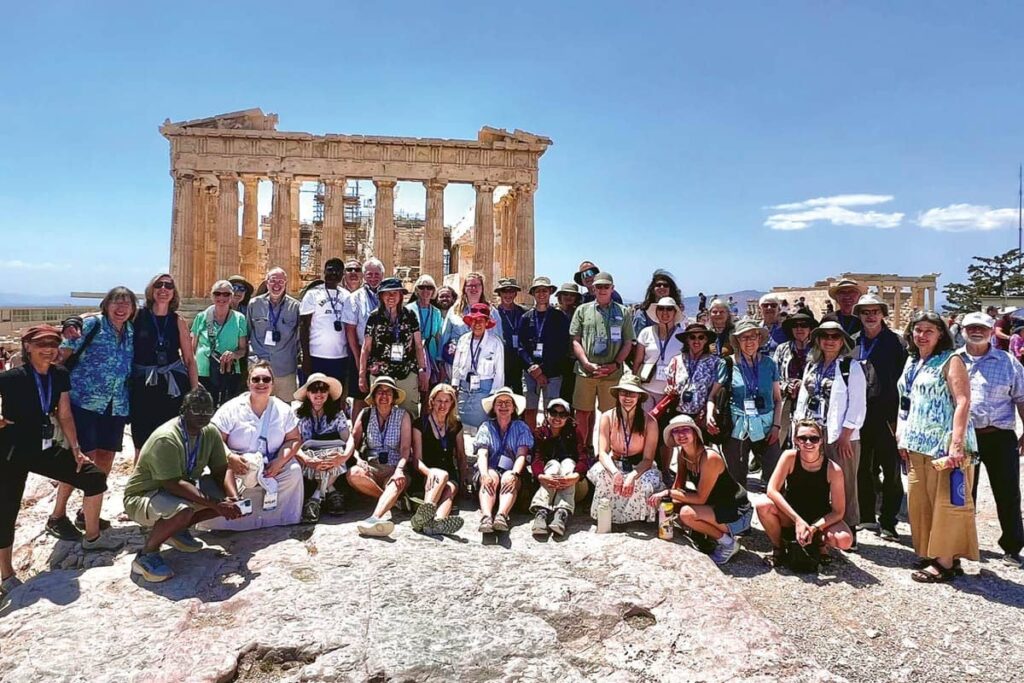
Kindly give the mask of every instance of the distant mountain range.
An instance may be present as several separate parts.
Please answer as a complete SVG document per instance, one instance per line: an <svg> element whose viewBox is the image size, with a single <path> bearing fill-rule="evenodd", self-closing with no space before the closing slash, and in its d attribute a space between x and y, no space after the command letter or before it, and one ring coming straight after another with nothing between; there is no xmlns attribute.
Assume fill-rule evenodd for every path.
<svg viewBox="0 0 1024 683"><path fill-rule="evenodd" d="M705 292L707 299L707 303L710 304L715 293L720 298L727 301L729 296L732 296L736 302L741 316L745 315L746 311L746 304L748 300L758 300L766 292L754 290L743 290L735 292ZM684 297L685 310L687 315L691 317L695 316L698 309L698 296Z"/></svg>
<svg viewBox="0 0 1024 683"><path fill-rule="evenodd" d="M0 292L0 307L33 307L71 305L94 305L100 303L95 299L79 299L60 294L27 294Z"/></svg>

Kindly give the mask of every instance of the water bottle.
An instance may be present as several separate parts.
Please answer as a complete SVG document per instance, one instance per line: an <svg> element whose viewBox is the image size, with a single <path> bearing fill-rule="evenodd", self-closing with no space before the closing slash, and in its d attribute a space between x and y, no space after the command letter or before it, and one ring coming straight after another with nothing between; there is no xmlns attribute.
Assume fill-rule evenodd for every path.
<svg viewBox="0 0 1024 683"><path fill-rule="evenodd" d="M611 503L610 499L606 497L602 497L598 502L597 511L597 524L596 533L609 533L611 530Z"/></svg>
<svg viewBox="0 0 1024 683"><path fill-rule="evenodd" d="M664 500L659 505L659 512L658 535L661 540L673 540L673 531L674 505L671 500Z"/></svg>
<svg viewBox="0 0 1024 683"><path fill-rule="evenodd" d="M952 470L950 474L950 502L953 506L962 507L966 505L966 478L963 470L958 467Z"/></svg>

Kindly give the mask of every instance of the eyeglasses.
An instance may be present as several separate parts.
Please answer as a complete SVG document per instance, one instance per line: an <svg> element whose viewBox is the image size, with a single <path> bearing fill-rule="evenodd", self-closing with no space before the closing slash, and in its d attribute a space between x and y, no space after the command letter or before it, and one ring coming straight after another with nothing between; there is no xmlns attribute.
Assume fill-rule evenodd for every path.
<svg viewBox="0 0 1024 683"><path fill-rule="evenodd" d="M330 390L326 383L319 382L315 382L308 387L308 393L326 393Z"/></svg>
<svg viewBox="0 0 1024 683"><path fill-rule="evenodd" d="M672 307L668 306L657 306L656 308L656 312L675 312L676 309Z"/></svg>
<svg viewBox="0 0 1024 683"><path fill-rule="evenodd" d="M600 285L595 285L595 288L601 290L610 289L612 285L606 284L598 284Z"/></svg>
<svg viewBox="0 0 1024 683"><path fill-rule="evenodd" d="M834 340L838 340L843 339L843 334L836 332L825 332L820 335L821 339Z"/></svg>
<svg viewBox="0 0 1024 683"><path fill-rule="evenodd" d="M862 315L867 316L872 316L881 315L882 313L881 309L877 308L861 308L859 312L861 316Z"/></svg>
<svg viewBox="0 0 1024 683"><path fill-rule="evenodd" d="M763 303L765 304L760 304L761 308L778 308L779 306L778 304L772 303Z"/></svg>
<svg viewBox="0 0 1024 683"><path fill-rule="evenodd" d="M565 419L569 417L569 413L564 411L558 411L548 410L548 417L552 419Z"/></svg>
<svg viewBox="0 0 1024 683"><path fill-rule="evenodd" d="M811 326L810 322L802 321L800 322L794 322L792 325L793 328L809 329Z"/></svg>
<svg viewBox="0 0 1024 683"><path fill-rule="evenodd" d="M795 437L795 441L805 444L817 444L821 442L821 437L817 435L799 435Z"/></svg>
<svg viewBox="0 0 1024 683"><path fill-rule="evenodd" d="M362 271L362 267L346 267L345 270L346 273L358 273Z"/></svg>
<svg viewBox="0 0 1024 683"><path fill-rule="evenodd" d="M175 290L175 284L170 281L158 281L153 284L153 290L160 289Z"/></svg>
<svg viewBox="0 0 1024 683"><path fill-rule="evenodd" d="M233 292L225 292L219 291L213 293L214 298L215 297L231 297L233 294Z"/></svg>
<svg viewBox="0 0 1024 683"><path fill-rule="evenodd" d="M270 384L273 382L273 378L268 375L259 375L257 376L253 376L249 378L249 381L254 384Z"/></svg>

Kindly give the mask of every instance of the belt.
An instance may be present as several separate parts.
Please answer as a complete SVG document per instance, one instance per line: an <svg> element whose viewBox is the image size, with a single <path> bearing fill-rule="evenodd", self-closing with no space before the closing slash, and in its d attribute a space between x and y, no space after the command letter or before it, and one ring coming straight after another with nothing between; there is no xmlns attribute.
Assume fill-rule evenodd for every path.
<svg viewBox="0 0 1024 683"><path fill-rule="evenodd" d="M987 434L999 432L1006 432L1011 430L1004 429L993 426L986 426L988 427L976 428L975 430L976 434Z"/></svg>

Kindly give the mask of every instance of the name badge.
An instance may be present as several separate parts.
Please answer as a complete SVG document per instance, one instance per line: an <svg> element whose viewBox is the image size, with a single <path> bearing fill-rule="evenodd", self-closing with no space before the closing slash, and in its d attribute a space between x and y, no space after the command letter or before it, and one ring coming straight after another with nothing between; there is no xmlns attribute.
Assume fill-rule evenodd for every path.
<svg viewBox="0 0 1024 683"><path fill-rule="evenodd" d="M478 375L473 374L469 376L469 388L471 392L478 392L480 389L480 380Z"/></svg>
<svg viewBox="0 0 1024 683"><path fill-rule="evenodd" d="M276 342L277 343L272 330L268 330L265 332L264 345L267 346L276 346Z"/></svg>
<svg viewBox="0 0 1024 683"><path fill-rule="evenodd" d="M910 409L911 405L911 400L909 396L904 396L900 398L900 410L904 413L908 413Z"/></svg>
<svg viewBox="0 0 1024 683"><path fill-rule="evenodd" d="M610 329L610 337L612 342L617 343L622 341L622 326L612 326Z"/></svg>
<svg viewBox="0 0 1024 683"><path fill-rule="evenodd" d="M659 363L656 367L654 379L660 381L668 381L667 367Z"/></svg>
<svg viewBox="0 0 1024 683"><path fill-rule="evenodd" d="M399 362L404 359L405 349L404 345L399 343L395 343L390 346L390 360L393 362Z"/></svg>
<svg viewBox="0 0 1024 683"><path fill-rule="evenodd" d="M275 510L277 508L278 498L278 492L273 492L265 491L262 509L267 512Z"/></svg>
<svg viewBox="0 0 1024 683"><path fill-rule="evenodd" d="M543 342L537 342L537 343L533 352L533 356L536 360L542 358L543 354Z"/></svg>
<svg viewBox="0 0 1024 683"><path fill-rule="evenodd" d="M513 465L513 459L507 455L503 455L499 457L498 468L504 470L508 470L512 469Z"/></svg>
<svg viewBox="0 0 1024 683"><path fill-rule="evenodd" d="M161 367L169 364L169 355L167 351L163 350L158 350L156 353L156 364Z"/></svg>
<svg viewBox="0 0 1024 683"><path fill-rule="evenodd" d="M592 353L595 355L602 355L606 353L608 348L608 340L603 337L599 337L594 340Z"/></svg>
<svg viewBox="0 0 1024 683"><path fill-rule="evenodd" d="M758 412L756 400L751 398L747 398L749 399L744 399L744 411L745 415L750 416L757 416Z"/></svg>
<svg viewBox="0 0 1024 683"><path fill-rule="evenodd" d="M512 337L512 347L518 349L520 345L519 342L519 335L517 334L513 334Z"/></svg>

